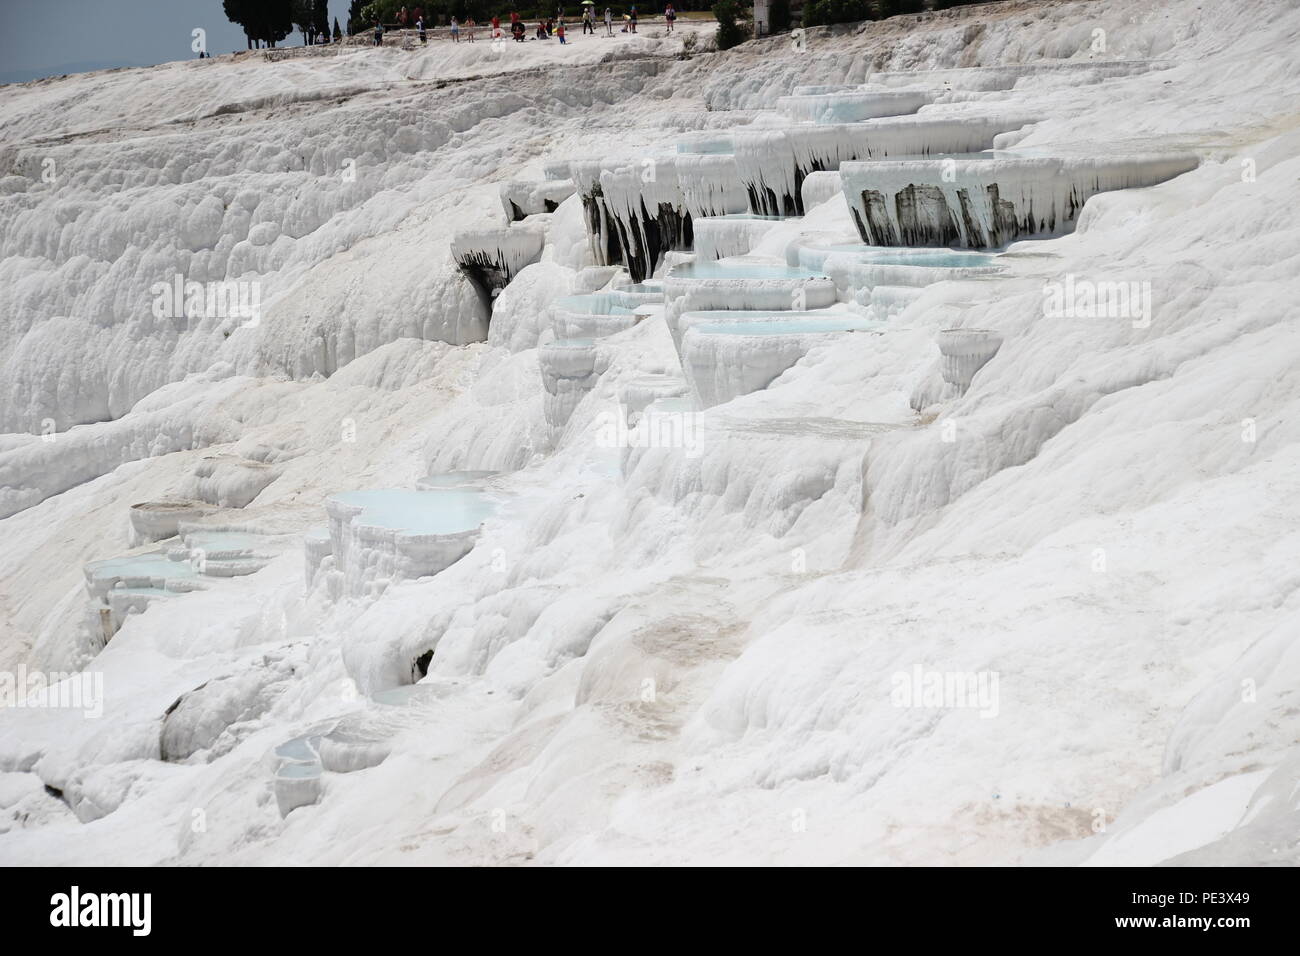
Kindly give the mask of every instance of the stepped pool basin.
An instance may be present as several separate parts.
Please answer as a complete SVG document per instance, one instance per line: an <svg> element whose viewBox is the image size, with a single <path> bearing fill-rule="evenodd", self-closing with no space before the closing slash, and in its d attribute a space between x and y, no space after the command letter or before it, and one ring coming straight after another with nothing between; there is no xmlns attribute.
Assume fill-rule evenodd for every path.
<svg viewBox="0 0 1300 956"><path fill-rule="evenodd" d="M1058 235L1071 230L1085 202L1095 194L1111 190L1152 186L1195 169L1200 161L1191 153L1147 153L1099 156L1078 155L1001 158L992 160L847 162L840 166L845 195L861 239L874 245L959 247L982 249L1002 247L1022 237Z"/></svg>
<svg viewBox="0 0 1300 956"><path fill-rule="evenodd" d="M592 338L598 338L618 333L632 327L643 319L650 295L620 291L609 291L561 297L553 303L551 309L552 329L557 340Z"/></svg>
<svg viewBox="0 0 1300 956"><path fill-rule="evenodd" d="M999 253L928 247L909 248L872 245L862 242L812 242L791 246L789 254L801 268L819 271L825 269L827 260L832 255L847 256L856 262L883 265L916 266L942 268L969 268L993 266Z"/></svg>
<svg viewBox="0 0 1300 956"><path fill-rule="evenodd" d="M532 215L554 212L562 202L575 192L575 185L567 177L559 179L546 179L539 182L516 180L499 184L499 192L504 212L510 221L522 221Z"/></svg>
<svg viewBox="0 0 1300 956"><path fill-rule="evenodd" d="M495 297L522 269L540 258L545 240L545 230L535 222L516 222L505 228L466 230L455 234L452 239L451 249L453 257L462 271L478 290L485 303L490 306ZM474 341L482 341L486 336L485 328L481 337L453 343L459 345Z"/></svg>
<svg viewBox="0 0 1300 956"><path fill-rule="evenodd" d="M689 385L681 376L660 373L641 376L632 379L622 384L619 393L619 400L628 425L633 426L648 407L661 400L679 397L689 392Z"/></svg>
<svg viewBox="0 0 1300 956"><path fill-rule="evenodd" d="M750 213L741 213L715 217L707 217L694 220L694 247L697 263L701 263L748 254L756 243L769 231L785 219L785 217Z"/></svg>
<svg viewBox="0 0 1300 956"><path fill-rule="evenodd" d="M321 526L308 530L303 537L306 583L309 588L313 585L317 573L324 559L333 554L333 546L329 526Z"/></svg>
<svg viewBox="0 0 1300 956"><path fill-rule="evenodd" d="M102 598L112 589L119 586L137 588L165 590L170 582L191 581L198 577L198 572L190 563L169 558L167 551L157 550L148 553L124 556L90 562L85 565L84 571L87 587L93 597Z"/></svg>
<svg viewBox="0 0 1300 956"><path fill-rule="evenodd" d="M776 110L793 121L824 124L854 123L871 119L915 113L922 107L934 102L938 95L936 91L916 89L892 89L878 87L811 93L803 93L777 98Z"/></svg>
<svg viewBox="0 0 1300 956"><path fill-rule="evenodd" d="M736 171L752 212L799 215L805 212L801 186L805 178L816 172L841 170L845 163L889 159L900 156L955 156L963 154L979 154L992 148L998 135L1019 129L1041 117L1022 111L1007 110L989 113L975 112L952 116L924 114L898 116L847 123L808 123L775 129L761 129L734 134Z"/></svg>
<svg viewBox="0 0 1300 956"><path fill-rule="evenodd" d="M879 324L869 319L854 317L843 320L816 318L804 320L774 317L771 321L756 319L735 322L729 321L700 322L690 327L702 335L730 335L763 336L818 334L852 331L877 331Z"/></svg>
<svg viewBox="0 0 1300 956"><path fill-rule="evenodd" d="M665 280L667 282L686 280L765 280L769 279L798 280L818 278L816 272L796 266L792 266L775 261L753 261L737 259L730 261L685 263L672 268Z"/></svg>
<svg viewBox="0 0 1300 956"><path fill-rule="evenodd" d="M870 308L872 317L881 320L892 318L903 311L923 294L925 288L914 286L903 286L879 284L865 290L859 290L855 297L859 303Z"/></svg>
<svg viewBox="0 0 1300 956"><path fill-rule="evenodd" d="M330 497L329 502L339 514L347 514L350 524L404 536L431 536L458 535L478 528L494 511L494 502L480 492L448 488L435 491L388 489L342 492Z"/></svg>
<svg viewBox="0 0 1300 956"><path fill-rule="evenodd" d="M323 792L322 769L319 763L283 762L276 771L274 778L274 791L278 810L282 818L288 816L293 810L316 803L320 798Z"/></svg>
<svg viewBox="0 0 1300 956"><path fill-rule="evenodd" d="M632 283L614 290L618 292L644 297L644 301L651 302L662 300L663 292L662 280L647 280L642 282Z"/></svg>
<svg viewBox="0 0 1300 956"><path fill-rule="evenodd" d="M500 472L493 470L459 470L447 472L432 473L417 480L417 490L435 490L452 488L465 489L477 488L488 479L497 476Z"/></svg>
<svg viewBox="0 0 1300 956"><path fill-rule="evenodd" d="M133 534L133 541L140 544L163 540L177 535L181 522L195 520L212 511L211 506L204 501L180 500L162 500L158 501L136 503L131 506L129 513Z"/></svg>
<svg viewBox="0 0 1300 956"><path fill-rule="evenodd" d="M353 596L378 594L391 583L437 574L470 552L479 535L482 523L494 514L499 500L479 490L453 487L434 490L383 489L343 492L326 499L332 568L331 593ZM309 560L309 574L316 577ZM309 552L313 545L304 542Z"/></svg>
<svg viewBox="0 0 1300 956"><path fill-rule="evenodd" d="M938 335L936 341L941 357L941 373L944 381L956 388L959 394L964 394L970 388L974 375L995 356L1004 341L1002 335L994 330L958 328L942 330Z"/></svg>
<svg viewBox="0 0 1300 956"><path fill-rule="evenodd" d="M682 362L687 377L702 407L708 408L765 388L817 346L849 333L878 333L882 325L850 313L823 310L819 312L695 312L682 315Z"/></svg>
<svg viewBox="0 0 1300 956"><path fill-rule="evenodd" d="M545 392L543 399L543 412L553 440L559 438L573 413L586 395L593 389L608 365L608 359L597 346L596 340L590 337L577 337L555 340L538 348L538 363Z"/></svg>
<svg viewBox="0 0 1300 956"><path fill-rule="evenodd" d="M685 134L676 140L676 149L678 153L687 154L704 154L723 155L732 153L734 149L734 138L728 134L703 132Z"/></svg>
<svg viewBox="0 0 1300 956"><path fill-rule="evenodd" d="M681 351L681 336L676 319L686 312L716 309L737 310L802 311L832 306L838 297L832 279L816 272L787 264L777 259L738 257L712 262L691 262L674 266L665 279L665 320L680 357Z"/></svg>

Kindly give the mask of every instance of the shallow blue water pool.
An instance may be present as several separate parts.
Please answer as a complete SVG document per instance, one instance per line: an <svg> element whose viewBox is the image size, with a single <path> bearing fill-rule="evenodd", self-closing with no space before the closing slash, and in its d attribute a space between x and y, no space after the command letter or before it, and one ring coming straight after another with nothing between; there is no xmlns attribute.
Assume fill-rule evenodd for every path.
<svg viewBox="0 0 1300 956"><path fill-rule="evenodd" d="M479 491L449 488L440 490L420 491L389 489L345 492L332 496L336 500L363 509L355 519L362 524L415 534L453 534L475 529L495 511L495 503Z"/></svg>

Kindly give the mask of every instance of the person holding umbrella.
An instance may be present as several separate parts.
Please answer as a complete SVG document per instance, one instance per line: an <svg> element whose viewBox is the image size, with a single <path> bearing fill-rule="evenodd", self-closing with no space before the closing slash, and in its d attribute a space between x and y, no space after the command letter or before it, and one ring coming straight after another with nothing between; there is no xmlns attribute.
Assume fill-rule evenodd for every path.
<svg viewBox="0 0 1300 956"><path fill-rule="evenodd" d="M594 36L594 15L593 13L595 0L582 0L582 9L583 35L590 33Z"/></svg>

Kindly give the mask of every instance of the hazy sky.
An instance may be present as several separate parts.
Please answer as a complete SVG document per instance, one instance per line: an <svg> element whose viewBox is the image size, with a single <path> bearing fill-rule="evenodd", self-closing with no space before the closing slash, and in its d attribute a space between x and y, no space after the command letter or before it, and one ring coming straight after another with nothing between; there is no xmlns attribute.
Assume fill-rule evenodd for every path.
<svg viewBox="0 0 1300 956"><path fill-rule="evenodd" d="M214 54L227 53L247 46L242 29L226 20L221 0L0 0L0 82L17 82L50 75L121 66L137 66L197 57L191 49L193 29L206 29L207 49ZM331 24L334 16L346 12L347 0L332 0L330 5ZM295 31L285 42L288 46L301 44L301 35Z"/></svg>

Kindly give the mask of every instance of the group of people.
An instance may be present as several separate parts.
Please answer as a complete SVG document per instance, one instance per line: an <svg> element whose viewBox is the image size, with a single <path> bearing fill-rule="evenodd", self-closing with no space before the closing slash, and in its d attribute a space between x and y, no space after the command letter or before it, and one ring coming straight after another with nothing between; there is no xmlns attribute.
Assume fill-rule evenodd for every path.
<svg viewBox="0 0 1300 956"><path fill-rule="evenodd" d="M561 9L556 15L538 23L535 33L535 39L558 38L561 44L566 44L566 26ZM453 42L459 42L462 29L466 34L466 42L474 42L477 25L471 16L462 23L454 16L450 18L449 33ZM403 28L412 22L422 45L427 43L427 33L422 11L409 16L404 6L398 16L399 26ZM510 16L510 34L516 42L525 42L527 30L518 13L512 12ZM584 4L582 14L583 34L596 34L594 4ZM638 8L633 4L623 16L624 23L621 32L637 34ZM676 18L674 6L670 3L665 6L664 17L668 33L673 32ZM607 36L614 36L614 18L611 8L606 7L602 16ZM494 15L491 19L491 36L495 41L503 38L500 17ZM382 47L384 30L380 21L374 20L374 45Z"/></svg>

